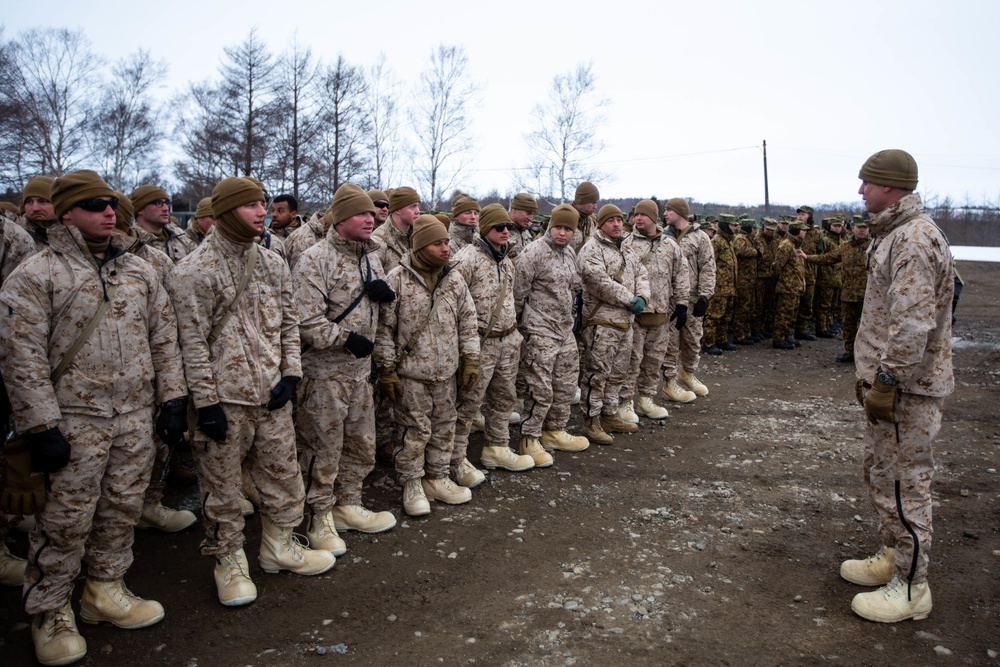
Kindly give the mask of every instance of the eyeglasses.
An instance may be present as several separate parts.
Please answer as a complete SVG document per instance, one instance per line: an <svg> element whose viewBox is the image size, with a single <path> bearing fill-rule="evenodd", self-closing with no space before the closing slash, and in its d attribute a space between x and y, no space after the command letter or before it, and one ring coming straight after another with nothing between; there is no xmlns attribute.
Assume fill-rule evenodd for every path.
<svg viewBox="0 0 1000 667"><path fill-rule="evenodd" d="M169 199L160 199L156 200L152 200L149 204L157 207L169 206L171 203Z"/></svg>
<svg viewBox="0 0 1000 667"><path fill-rule="evenodd" d="M389 205L388 202L380 201L376 202L374 202L374 204L377 208L388 209Z"/></svg>
<svg viewBox="0 0 1000 667"><path fill-rule="evenodd" d="M511 231L515 229L515 223L501 223L503 224L493 225L493 229L500 231Z"/></svg>
<svg viewBox="0 0 1000 667"><path fill-rule="evenodd" d="M98 213L102 213L109 205L112 211L116 211L119 204L118 198L114 197L108 198L94 198L82 200L75 203L75 206L89 212Z"/></svg>

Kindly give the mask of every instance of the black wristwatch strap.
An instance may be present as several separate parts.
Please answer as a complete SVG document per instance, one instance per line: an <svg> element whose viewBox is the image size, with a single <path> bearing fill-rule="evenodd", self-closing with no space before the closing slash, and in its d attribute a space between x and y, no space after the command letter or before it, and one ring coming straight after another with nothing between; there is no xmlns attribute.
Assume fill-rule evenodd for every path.
<svg viewBox="0 0 1000 667"><path fill-rule="evenodd" d="M877 374L877 378L879 382L886 385L893 386L898 386L898 381L892 376L884 371L880 370Z"/></svg>

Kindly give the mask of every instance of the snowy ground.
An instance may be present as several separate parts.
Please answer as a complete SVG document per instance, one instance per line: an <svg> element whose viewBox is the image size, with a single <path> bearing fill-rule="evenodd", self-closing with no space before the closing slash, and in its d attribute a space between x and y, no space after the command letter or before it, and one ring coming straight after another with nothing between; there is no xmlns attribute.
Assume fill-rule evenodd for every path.
<svg viewBox="0 0 1000 667"><path fill-rule="evenodd" d="M966 261L1000 262L1000 247L974 246L951 246L953 256L957 260Z"/></svg>

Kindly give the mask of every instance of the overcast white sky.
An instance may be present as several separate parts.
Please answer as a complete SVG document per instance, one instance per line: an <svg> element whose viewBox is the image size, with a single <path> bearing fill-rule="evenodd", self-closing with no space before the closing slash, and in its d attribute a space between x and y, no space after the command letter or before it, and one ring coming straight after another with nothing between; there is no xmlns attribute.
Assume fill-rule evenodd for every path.
<svg viewBox="0 0 1000 667"><path fill-rule="evenodd" d="M600 135L605 144L598 166L614 176L598 184L603 196L679 196L737 204L764 203L761 140L767 140L771 203L792 204L859 201L857 173L862 162L877 149L902 148L914 154L920 169L920 192L978 203L1000 201L1000 75L999 1L783 1L687 3L579 0L575 3L521 2L342 2L174 0L156 3L51 0L42 4L13 0L2 12L6 38L35 25L82 28L97 52L112 60L144 47L170 65L169 92L180 90L189 81L215 78L223 47L242 42L255 25L276 53L296 35L326 61L341 53L349 63L370 67L383 51L396 77L413 85L433 48L440 43L463 45L468 52L471 76L484 87L472 115L477 139L473 162L459 185L475 193L513 188L511 168L524 165L530 156L524 142L534 102L545 97L553 77L592 59L598 78L598 94L611 100Z"/></svg>

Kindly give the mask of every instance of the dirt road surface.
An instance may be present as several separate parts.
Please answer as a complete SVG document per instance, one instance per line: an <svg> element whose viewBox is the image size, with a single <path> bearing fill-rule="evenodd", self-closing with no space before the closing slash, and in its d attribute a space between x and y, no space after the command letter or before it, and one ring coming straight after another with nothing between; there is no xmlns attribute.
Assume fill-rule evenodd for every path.
<svg viewBox="0 0 1000 667"><path fill-rule="evenodd" d="M555 467L523 473L491 474L466 506L435 505L429 518L402 517L399 488L383 468L375 470L366 489L366 504L401 517L396 529L380 536L345 535L349 549L329 574L314 578L264 574L256 564L260 519L249 520L247 550L260 598L247 608L226 609L216 601L211 561L198 555L201 527L174 536L138 531L129 585L137 594L163 602L168 617L153 628L128 632L108 626L81 626L90 651L84 665L278 666L283 665L496 665L506 667L572 665L1000 665L1000 566L1000 307L1000 264L962 263L966 284L955 329L956 392L946 401L943 427L936 444L935 516L931 571L934 610L927 620L885 626L859 619L848 608L853 595L864 590L838 578L840 561L872 554L879 546L861 475L862 412L853 400L853 367L833 362L843 342L823 339L791 352L775 350L767 343L705 360L700 375L711 394L688 405L672 407L666 423L643 420L640 433L576 454L558 453ZM34 665L28 625L16 589L0 590L0 665ZM196 509L196 493L175 489L167 501ZM14 534L13 552L25 554L26 536ZM481 442L476 440L469 457L477 463Z"/></svg>

